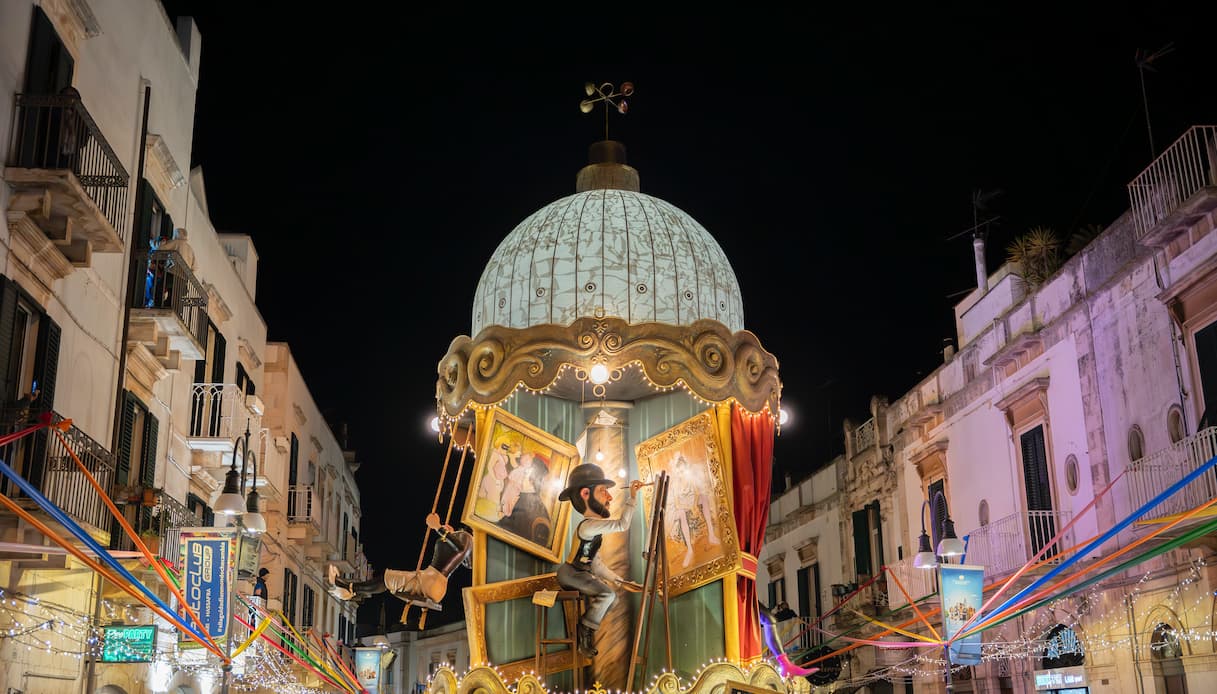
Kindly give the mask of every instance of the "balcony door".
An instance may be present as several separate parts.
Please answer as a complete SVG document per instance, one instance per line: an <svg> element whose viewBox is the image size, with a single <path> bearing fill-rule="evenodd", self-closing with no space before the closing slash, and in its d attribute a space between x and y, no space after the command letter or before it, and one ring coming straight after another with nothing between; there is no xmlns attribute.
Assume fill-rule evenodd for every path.
<svg viewBox="0 0 1217 694"><path fill-rule="evenodd" d="M57 94L62 90L71 86L74 69L74 60L55 30L49 18L40 7L34 7L27 57L24 92L28 94L45 95Z"/></svg>
<svg viewBox="0 0 1217 694"><path fill-rule="evenodd" d="M1056 534L1047 454L1045 442L1044 427L1041 423L1020 435L1021 454L1023 467L1031 550L1033 555L1037 555ZM1058 548L1055 544L1044 553L1044 558L1056 556Z"/></svg>
<svg viewBox="0 0 1217 694"><path fill-rule="evenodd" d="M1200 386L1204 410L1200 416L1199 430L1213 425L1217 420L1217 321L1197 331L1194 335L1197 365L1199 373Z"/></svg>
<svg viewBox="0 0 1217 694"><path fill-rule="evenodd" d="M222 402L226 344L224 337L215 325L208 319L206 343L204 347L204 358L195 362L194 380L196 385L192 401L191 432L192 436L202 436L217 437L220 433L221 415L224 408Z"/></svg>

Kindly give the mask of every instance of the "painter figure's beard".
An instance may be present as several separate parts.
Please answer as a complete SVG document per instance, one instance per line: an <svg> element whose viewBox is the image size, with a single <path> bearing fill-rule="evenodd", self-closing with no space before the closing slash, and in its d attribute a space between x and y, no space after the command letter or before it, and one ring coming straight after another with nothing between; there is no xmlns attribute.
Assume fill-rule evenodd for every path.
<svg viewBox="0 0 1217 694"><path fill-rule="evenodd" d="M587 505L589 509L603 518L609 518L609 512L608 504L602 503L594 497L589 497L587 500Z"/></svg>

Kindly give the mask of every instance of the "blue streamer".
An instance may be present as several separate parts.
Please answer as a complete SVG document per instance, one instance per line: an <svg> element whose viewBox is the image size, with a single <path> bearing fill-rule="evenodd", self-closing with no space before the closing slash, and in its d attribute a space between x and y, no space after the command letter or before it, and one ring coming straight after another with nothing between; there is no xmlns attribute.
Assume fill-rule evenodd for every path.
<svg viewBox="0 0 1217 694"><path fill-rule="evenodd" d="M32 499L46 512L67 529L93 551L100 559L139 589L143 594L169 614L176 614L176 611L172 609L120 564L71 518L19 475L4 461L0 459L0 472L11 479L26 495ZM183 625L193 635L205 643L210 640L190 624L183 621Z"/></svg>
<svg viewBox="0 0 1217 694"><path fill-rule="evenodd" d="M1087 555L1089 551L1102 544L1133 522L1142 515L1165 499L1178 491L1217 464L1217 455L1199 467L1146 503L1105 533L1077 552L1070 558L1008 599L1004 603L975 621L980 621L1002 611L1039 587Z"/></svg>

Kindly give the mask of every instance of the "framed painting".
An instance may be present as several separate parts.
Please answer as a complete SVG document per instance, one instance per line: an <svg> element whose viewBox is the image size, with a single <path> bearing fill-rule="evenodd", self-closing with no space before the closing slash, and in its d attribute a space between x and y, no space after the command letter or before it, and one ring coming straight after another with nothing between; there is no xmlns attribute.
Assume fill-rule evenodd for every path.
<svg viewBox="0 0 1217 694"><path fill-rule="evenodd" d="M670 595L676 595L705 584L739 568L740 554L731 507L723 453L716 431L713 410L695 416L639 444L635 450L641 477L651 481L660 470L666 472L670 479L665 514L665 546ZM654 486L645 488L643 498L644 518L650 519L654 513Z"/></svg>
<svg viewBox="0 0 1217 694"><path fill-rule="evenodd" d="M462 592L471 665L486 664L493 665L507 683L535 670L535 648L538 608L532 601L533 595L540 590L561 590L554 572L542 575L463 588ZM574 629L579 616L566 602L546 609L554 611L548 621L551 638L565 636ZM547 671L556 672L573 667L575 656L569 649L549 653L546 659Z"/></svg>
<svg viewBox="0 0 1217 694"><path fill-rule="evenodd" d="M462 517L464 523L513 546L555 563L559 561L560 546L566 534L571 505L557 501L570 469L578 461L578 453L574 446L496 407L487 418L485 426L486 435L481 442Z"/></svg>

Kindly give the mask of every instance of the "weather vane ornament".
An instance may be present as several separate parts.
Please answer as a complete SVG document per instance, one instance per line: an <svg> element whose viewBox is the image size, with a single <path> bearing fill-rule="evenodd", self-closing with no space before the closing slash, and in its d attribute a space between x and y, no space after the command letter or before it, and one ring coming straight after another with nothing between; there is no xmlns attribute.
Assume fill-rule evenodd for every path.
<svg viewBox="0 0 1217 694"><path fill-rule="evenodd" d="M590 82L585 83L585 92L588 97L595 97L582 100L580 104L580 110L584 113L591 113L599 102L605 102L605 140L609 139L608 132L608 114L610 105L623 115L628 112L628 103L624 97L631 97L634 91L634 85L629 81L621 83L620 92L618 92L612 83L604 82L598 86Z"/></svg>

